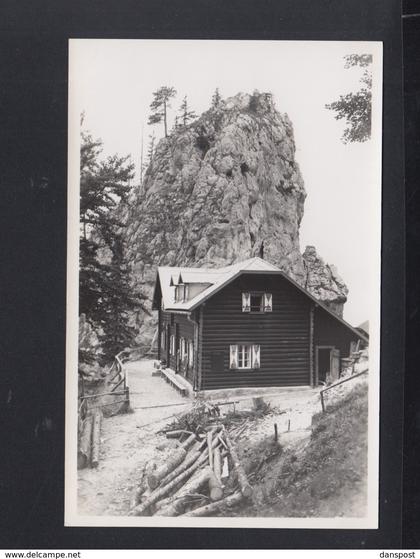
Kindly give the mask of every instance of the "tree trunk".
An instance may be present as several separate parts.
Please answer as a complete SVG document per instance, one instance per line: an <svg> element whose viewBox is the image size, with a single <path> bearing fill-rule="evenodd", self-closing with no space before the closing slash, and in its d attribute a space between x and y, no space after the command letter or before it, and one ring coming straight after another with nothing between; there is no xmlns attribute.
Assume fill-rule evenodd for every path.
<svg viewBox="0 0 420 559"><path fill-rule="evenodd" d="M210 470L210 474L209 476L208 483L210 499L213 501L217 501L223 498L223 488L220 480L217 478L212 470Z"/></svg>
<svg viewBox="0 0 420 559"><path fill-rule="evenodd" d="M219 447L218 447L214 449L213 454L213 470L216 477L220 482L221 480L222 466L222 461L220 449Z"/></svg>
<svg viewBox="0 0 420 559"><path fill-rule="evenodd" d="M212 444L212 440L213 434L210 430L207 435L207 443L209 454L209 464L211 469L213 470L213 459Z"/></svg>
<svg viewBox="0 0 420 559"><path fill-rule="evenodd" d="M200 507L186 513L182 516L197 517L210 516L225 507L230 507L235 505L239 503L243 499L243 495L239 490L231 495L217 502L211 503L205 506Z"/></svg>
<svg viewBox="0 0 420 559"><path fill-rule="evenodd" d="M101 423L102 421L102 411L96 411L93 417L92 438L92 460L91 458L92 467L97 468L99 464L100 446Z"/></svg>
<svg viewBox="0 0 420 559"><path fill-rule="evenodd" d="M187 451L189 446L190 446L195 442L196 438L194 434L191 434L181 445L179 448L175 449L165 464L155 471L151 473L148 477L148 481L150 489L155 489L159 485L160 481L164 479L168 474L177 468L185 459L187 455Z"/></svg>
<svg viewBox="0 0 420 559"><path fill-rule="evenodd" d="M171 455L168 459L166 463L152 473L148 477L148 484L151 489L155 489L159 485L160 481L164 478L173 470L180 464L183 462L187 454L186 450L183 448L177 448Z"/></svg>
<svg viewBox="0 0 420 559"><path fill-rule="evenodd" d="M208 466L197 473L174 495L169 499L165 506L158 511L156 515L163 516L176 516L180 514L184 511L185 501L192 494L197 493L202 486L207 482L212 472Z"/></svg>
<svg viewBox="0 0 420 559"><path fill-rule="evenodd" d="M90 464L91 460L92 446L92 434L93 418L90 414L83 422L82 430L81 432L78 451L78 468L81 469L86 467Z"/></svg>
<svg viewBox="0 0 420 559"><path fill-rule="evenodd" d="M239 460L236 450L231 441L226 431L225 438L232 460L235 469L242 494L246 497L251 497L253 490L251 486L248 481L246 474Z"/></svg>

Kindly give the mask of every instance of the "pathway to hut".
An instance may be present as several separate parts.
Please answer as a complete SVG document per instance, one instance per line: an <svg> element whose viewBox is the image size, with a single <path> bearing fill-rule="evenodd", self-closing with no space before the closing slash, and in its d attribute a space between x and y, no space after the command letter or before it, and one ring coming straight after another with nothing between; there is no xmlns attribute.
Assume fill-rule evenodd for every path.
<svg viewBox="0 0 420 559"><path fill-rule="evenodd" d="M102 424L101 443L101 459L98 469L84 469L78 471L78 497L79 515L119 515L127 513L130 507L130 499L144 463L156 453L156 446L166 440L162 435L155 435L158 430L171 421L171 414L179 414L191 404L191 400L182 396L159 376L152 376L153 361L147 359L126 364L130 391L130 401L133 413L118 415L104 419ZM152 407L176 403L168 407Z"/></svg>

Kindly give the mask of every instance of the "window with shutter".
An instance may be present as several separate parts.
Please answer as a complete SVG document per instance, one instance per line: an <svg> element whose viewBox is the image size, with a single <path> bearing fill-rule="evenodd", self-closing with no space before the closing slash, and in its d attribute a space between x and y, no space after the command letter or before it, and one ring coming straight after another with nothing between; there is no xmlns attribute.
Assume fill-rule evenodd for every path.
<svg viewBox="0 0 420 559"><path fill-rule="evenodd" d="M260 345L241 344L236 345L230 345L230 369L251 369L260 367Z"/></svg>
<svg viewBox="0 0 420 559"><path fill-rule="evenodd" d="M252 368L260 368L260 345L253 345L252 348Z"/></svg>
<svg viewBox="0 0 420 559"><path fill-rule="evenodd" d="M175 355L175 335L172 334L170 338L170 351L171 355Z"/></svg>
<svg viewBox="0 0 420 559"><path fill-rule="evenodd" d="M236 345L230 345L230 367L231 369L235 369L238 368L238 346Z"/></svg>
<svg viewBox="0 0 420 559"><path fill-rule="evenodd" d="M189 341L188 346L188 365L191 367L193 367L194 361L194 346L192 341Z"/></svg>
<svg viewBox="0 0 420 559"><path fill-rule="evenodd" d="M251 310L250 295L251 294L247 292L243 292L242 295L242 312L250 312Z"/></svg>
<svg viewBox="0 0 420 559"><path fill-rule="evenodd" d="M272 310L272 294L270 293L264 293L264 311L267 312L271 312Z"/></svg>

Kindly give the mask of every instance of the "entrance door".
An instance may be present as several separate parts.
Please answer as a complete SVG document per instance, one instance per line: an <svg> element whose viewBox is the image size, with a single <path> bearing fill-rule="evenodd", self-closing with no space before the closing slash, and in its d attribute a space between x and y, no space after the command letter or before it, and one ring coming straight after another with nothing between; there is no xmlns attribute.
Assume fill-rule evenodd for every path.
<svg viewBox="0 0 420 559"><path fill-rule="evenodd" d="M331 379L333 382L337 380L338 380L340 372L340 351L337 349L333 349L331 350L330 359L330 367Z"/></svg>

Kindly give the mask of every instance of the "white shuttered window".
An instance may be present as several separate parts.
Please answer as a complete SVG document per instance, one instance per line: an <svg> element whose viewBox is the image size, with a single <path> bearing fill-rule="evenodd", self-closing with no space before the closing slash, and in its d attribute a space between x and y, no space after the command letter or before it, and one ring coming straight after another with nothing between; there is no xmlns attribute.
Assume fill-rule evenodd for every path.
<svg viewBox="0 0 420 559"><path fill-rule="evenodd" d="M253 369L260 368L260 345L242 344L237 344L233 345L230 345L230 369Z"/></svg>

